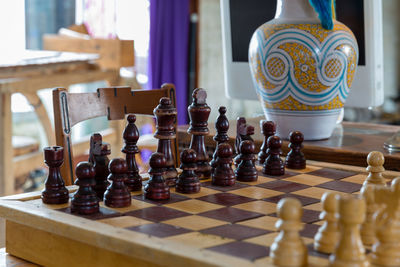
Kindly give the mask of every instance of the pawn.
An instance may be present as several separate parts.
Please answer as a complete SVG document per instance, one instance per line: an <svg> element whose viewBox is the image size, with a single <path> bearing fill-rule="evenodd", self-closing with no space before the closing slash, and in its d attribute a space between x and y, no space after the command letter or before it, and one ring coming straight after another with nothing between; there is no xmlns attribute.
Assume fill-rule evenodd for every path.
<svg viewBox="0 0 400 267"><path fill-rule="evenodd" d="M110 173L107 179L111 181L110 185L104 194L104 204L109 207L118 208L127 207L131 205L131 196L129 190L124 182L127 177L127 165L125 160L121 158L115 158L110 161L109 165L109 169Z"/></svg>
<svg viewBox="0 0 400 267"><path fill-rule="evenodd" d="M279 220L275 224L276 228L281 232L275 239L274 242L271 246L270 255L275 266L307 266L308 259L307 248L301 238L299 232L304 228L301 221L302 213L302 205L299 200L292 198L284 198L279 201L277 207Z"/></svg>
<svg viewBox="0 0 400 267"><path fill-rule="evenodd" d="M235 175L232 169L232 159L233 151L231 146L227 143L223 143L218 146L217 151L217 163L215 168L212 174L212 184L220 186L231 186L235 184Z"/></svg>
<svg viewBox="0 0 400 267"><path fill-rule="evenodd" d="M306 160L304 155L302 151L301 150L303 146L302 143L304 141L304 137L302 133L298 131L295 131L290 133L289 138L290 142L289 147L291 149L287 155L286 160L286 166L287 168L296 169L305 169L306 167Z"/></svg>
<svg viewBox="0 0 400 267"><path fill-rule="evenodd" d="M123 147L122 152L126 154L127 172L127 180L124 182L130 191L141 191L142 187L142 177L140 176L138 167L135 159L135 155L140 152L139 151L137 144L139 137L139 132L135 124L136 120L136 115L130 114L127 118L128 123L123 133L123 138L125 142L125 146Z"/></svg>
<svg viewBox="0 0 400 267"><path fill-rule="evenodd" d="M92 214L99 212L99 200L97 197L96 193L92 188L96 183L94 178L96 173L94 168L92 164L88 162L80 162L77 166L75 171L76 175L79 180L79 188L77 192L73 196L71 200L71 212L76 213L87 215Z"/></svg>
<svg viewBox="0 0 400 267"><path fill-rule="evenodd" d="M192 149L186 149L180 154L181 159L181 163L180 168L183 170L178 179L176 185L176 191L182 193L198 193L200 190L200 184L199 179L195 172L197 168L196 161L196 156L197 158L196 152Z"/></svg>
<svg viewBox="0 0 400 267"><path fill-rule="evenodd" d="M68 202L69 198L69 193L64 184L60 171L60 167L63 163L64 160L63 147L57 146L51 147L44 147L44 160L45 164L49 167L49 173L47 178L45 182L45 188L42 192L42 196L41 196L43 203L48 204L63 204Z"/></svg>
<svg viewBox="0 0 400 267"><path fill-rule="evenodd" d="M334 192L325 192L322 197L321 202L322 202L323 210L320 214L319 218L325 222L319 229L314 239L314 249L320 252L329 254L334 252L335 247L337 244L340 236L340 232L338 226L338 216L339 195Z"/></svg>
<svg viewBox="0 0 400 267"><path fill-rule="evenodd" d="M236 180L246 182L250 182L257 181L258 175L254 162L255 154L254 156L255 147L254 142L253 142L249 140L244 140L240 145L240 149L241 153L240 155L241 161L238 167L235 171Z"/></svg>
<svg viewBox="0 0 400 267"><path fill-rule="evenodd" d="M380 205L376 202L374 193L374 189L375 185L371 184L367 184L367 185L362 187L360 191L361 196L365 199L366 205L366 218L360 229L362 241L365 246L369 246L374 244L377 240L376 239L375 228L374 215L380 210Z"/></svg>
<svg viewBox="0 0 400 267"><path fill-rule="evenodd" d="M165 170L167 162L165 157L162 153L156 152L151 155L149 163L150 167L149 172L150 178L147 184L144 189L144 194L145 198L153 200L168 200L170 197L170 190L163 176L165 174Z"/></svg>
<svg viewBox="0 0 400 267"><path fill-rule="evenodd" d="M275 135L276 131L276 126L274 122L273 121L269 121L264 120L260 121L261 131L261 132L264 136L263 142L259 152L258 155L258 159L260 164L263 164L268 155L267 152L268 147L267 142L268 138L271 136Z"/></svg>
<svg viewBox="0 0 400 267"><path fill-rule="evenodd" d="M364 247L361 240L360 231L360 226L363 222L365 220L366 206L364 199L356 197L352 195L348 195L344 196L341 196L339 202L339 226L341 233L339 240L334 252L329 258L331 267L344 267L351 266L364 267L370 266L366 256Z"/></svg>
<svg viewBox="0 0 400 267"><path fill-rule="evenodd" d="M268 156L263 165L262 173L273 176L279 176L284 175L285 171L285 167L283 162L280 156L282 153L281 149L282 143L281 139L277 136L273 136L269 137L267 142L268 146L268 148L267 152Z"/></svg>
<svg viewBox="0 0 400 267"><path fill-rule="evenodd" d="M378 151L373 151L368 154L367 161L368 166L366 169L369 173L364 183L363 182L363 187L368 184L381 185L385 186L386 184L385 179L382 175L382 174L385 170L383 166L384 162L384 157L382 153Z"/></svg>

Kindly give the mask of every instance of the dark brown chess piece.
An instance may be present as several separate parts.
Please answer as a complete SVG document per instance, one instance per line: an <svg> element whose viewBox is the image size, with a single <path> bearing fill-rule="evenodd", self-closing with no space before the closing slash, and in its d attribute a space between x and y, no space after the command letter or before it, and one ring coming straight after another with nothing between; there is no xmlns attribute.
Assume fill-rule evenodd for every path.
<svg viewBox="0 0 400 267"><path fill-rule="evenodd" d="M216 134L213 138L216 143L216 148L218 147L218 145L226 142L229 141L229 137L227 133L229 129L229 122L225 114L226 112L226 107L222 106L220 106L218 112L219 110L219 115L217 118L216 123L215 121ZM210 165L212 167L212 171L215 168L217 156L217 148L215 151L213 155L213 159L211 160Z"/></svg>
<svg viewBox="0 0 400 267"><path fill-rule="evenodd" d="M302 133L298 131L294 131L289 134L289 138L290 142L289 147L291 149L287 155L286 160L286 166L287 168L296 169L305 169L306 167L306 160L304 155L302 151L301 150L303 146L302 143L304 141L304 137Z"/></svg>
<svg viewBox="0 0 400 267"><path fill-rule="evenodd" d="M180 168L183 170L179 177L177 181L176 187L176 191L182 193L198 193L200 190L200 182L195 172L197 168L196 161L196 156L197 158L196 152L192 149L186 149L180 154L181 159L181 163Z"/></svg>
<svg viewBox="0 0 400 267"><path fill-rule="evenodd" d="M69 199L69 193L65 186L62 178L60 172L60 167L63 163L64 160L63 147L57 146L51 147L44 147L44 160L45 164L49 167L49 173L47 178L45 182L45 188L42 192L42 196L41 196L43 203L50 204L60 204L67 203Z"/></svg>
<svg viewBox="0 0 400 267"><path fill-rule="evenodd" d="M149 181L144 188L144 194L145 198L153 200L168 200L170 197L170 189L165 180L163 176L165 173L166 160L164 154L157 152L151 155L149 163L150 167L149 171L150 177Z"/></svg>
<svg viewBox="0 0 400 267"><path fill-rule="evenodd" d="M237 155L234 160L234 163L236 167L237 167L241 160L240 157L240 145L242 141L247 140L254 141L251 136L252 135L254 134L254 127L250 125L248 125L245 118L243 117L238 117L237 120L237 134L235 144L235 151Z"/></svg>
<svg viewBox="0 0 400 267"><path fill-rule="evenodd" d="M240 155L241 161L238 167L235 171L236 180L245 182L249 182L256 181L258 177L258 173L256 169L254 161L255 155L254 156L255 151L255 147L254 142L253 142L249 140L244 140L240 145L240 149L241 153Z"/></svg>
<svg viewBox="0 0 400 267"><path fill-rule="evenodd" d="M128 123L123 133L123 138L125 142L125 146L123 147L121 151L126 154L127 172L127 181L126 179L125 184L130 191L141 191L142 187L142 177L140 176L138 167L135 159L135 155L140 152L139 151L137 144L139 137L139 132L135 124L136 120L136 115L130 114L127 118Z"/></svg>
<svg viewBox="0 0 400 267"><path fill-rule="evenodd" d="M98 198L102 200L104 196L104 193L109 185L110 184L107 179L109 172L108 166L109 162L108 155L112 154L111 153L110 146L108 143L102 142L102 136L98 133L96 133L91 136L90 143L89 162L92 163L95 170L95 184L92 189L95 191Z"/></svg>
<svg viewBox="0 0 400 267"><path fill-rule="evenodd" d="M232 169L232 161L233 151L231 146L227 143L223 143L218 146L217 151L217 163L212 175L212 184L220 186L231 186L235 184L235 175Z"/></svg>
<svg viewBox="0 0 400 267"><path fill-rule="evenodd" d="M71 212L75 212L81 214L86 214L84 215L93 214L99 212L99 200L95 192L92 188L96 183L95 178L94 180L95 174L95 170L92 164L88 162L80 162L77 166L75 171L76 175L79 180L79 188L77 192L72 196L71 203Z"/></svg>
<svg viewBox="0 0 400 267"><path fill-rule="evenodd" d="M282 154L282 150L281 149L282 143L281 139L277 136L270 136L267 141L268 146L268 150L267 151L268 156L264 162L262 172L265 174L273 176L279 176L284 175L285 171L285 166L280 156Z"/></svg>
<svg viewBox="0 0 400 267"><path fill-rule="evenodd" d="M127 187L124 182L127 177L127 165L125 160L121 158L115 158L110 161L109 165L109 169L110 173L107 179L111 181L110 185L107 189L104 194L104 205L115 208L127 207L131 205L131 196L129 191Z"/></svg>
<svg viewBox="0 0 400 267"><path fill-rule="evenodd" d="M200 179L206 179L210 177L211 173L211 167L209 163L209 157L205 149L204 136L209 133L208 125L208 121L209 115L211 111L210 107L206 103L207 94L205 90L201 88L196 88L192 95L193 103L188 107L188 111L190 119L190 126L187 132L192 135L191 139L190 148L196 151L197 157L197 168L196 173Z"/></svg>
<svg viewBox="0 0 400 267"><path fill-rule="evenodd" d="M267 156L267 152L268 146L267 141L269 137L275 135L276 131L276 126L274 122L272 121L261 120L260 123L261 133L262 133L264 137L262 145L258 154L258 159L260 164L263 164L268 155Z"/></svg>
<svg viewBox="0 0 400 267"><path fill-rule="evenodd" d="M165 156L166 162L166 171L164 177L168 186L175 186L178 174L175 165L171 145L171 141L176 138L175 125L177 117L177 112L170 99L166 97L162 97L159 102L159 105L155 108L153 112L156 118L157 124L157 129L154 135L155 138L159 139L157 151L161 153Z"/></svg>

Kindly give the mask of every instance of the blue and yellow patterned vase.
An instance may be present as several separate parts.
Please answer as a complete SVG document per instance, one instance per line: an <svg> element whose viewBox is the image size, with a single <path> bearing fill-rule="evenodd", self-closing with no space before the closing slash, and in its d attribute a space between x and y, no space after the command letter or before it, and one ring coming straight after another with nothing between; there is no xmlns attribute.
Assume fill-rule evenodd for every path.
<svg viewBox="0 0 400 267"><path fill-rule="evenodd" d="M303 132L306 140L316 140L329 138L334 130L338 118L341 113L355 74L358 61L358 48L356 39L350 29L341 23L333 19L330 30L323 27L317 13L307 0L278 0L276 18L264 24L255 31L251 40L249 50L249 62L254 84L263 107L266 118L273 121L277 124L277 134L286 139L290 132L296 130Z"/></svg>

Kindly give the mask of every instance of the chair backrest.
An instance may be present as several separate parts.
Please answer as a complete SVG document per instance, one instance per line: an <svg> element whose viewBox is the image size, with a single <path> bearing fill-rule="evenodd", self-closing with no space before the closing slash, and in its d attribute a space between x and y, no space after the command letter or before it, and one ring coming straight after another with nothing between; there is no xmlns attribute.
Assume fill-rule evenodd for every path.
<svg viewBox="0 0 400 267"><path fill-rule="evenodd" d="M71 138L71 128L78 123L90 119L98 117L105 116L110 120L117 120L124 119L126 114L134 114L153 115L153 110L158 104L161 97L169 97L176 108L175 88L173 84L164 84L160 89L146 90L133 90L129 87L121 87L99 88L97 92L89 93L69 93L65 88L57 88L53 90L54 123L55 123L56 144L60 146L64 147L64 163L61 168L61 174L66 185L74 184L73 156ZM172 144L172 150L176 165L177 167L179 163L178 143L176 139ZM176 128L177 123L175 123L175 132ZM117 149L112 147L110 149Z"/></svg>

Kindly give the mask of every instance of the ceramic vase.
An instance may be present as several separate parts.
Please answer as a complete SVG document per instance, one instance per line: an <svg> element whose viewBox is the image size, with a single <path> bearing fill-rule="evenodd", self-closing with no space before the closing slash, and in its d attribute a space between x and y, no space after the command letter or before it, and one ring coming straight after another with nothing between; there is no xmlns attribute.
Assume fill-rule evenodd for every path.
<svg viewBox="0 0 400 267"><path fill-rule="evenodd" d="M358 48L356 39L350 29L340 22L333 20L334 25L332 30L327 30L323 28L316 12L307 0L277 0L277 9L275 18L259 27L252 36L249 49L249 62L253 80L267 120L273 120L277 125L277 135L286 139L291 131L297 130L302 132L306 140L316 140L329 138L334 130L338 118L341 113L355 74L358 60Z"/></svg>

